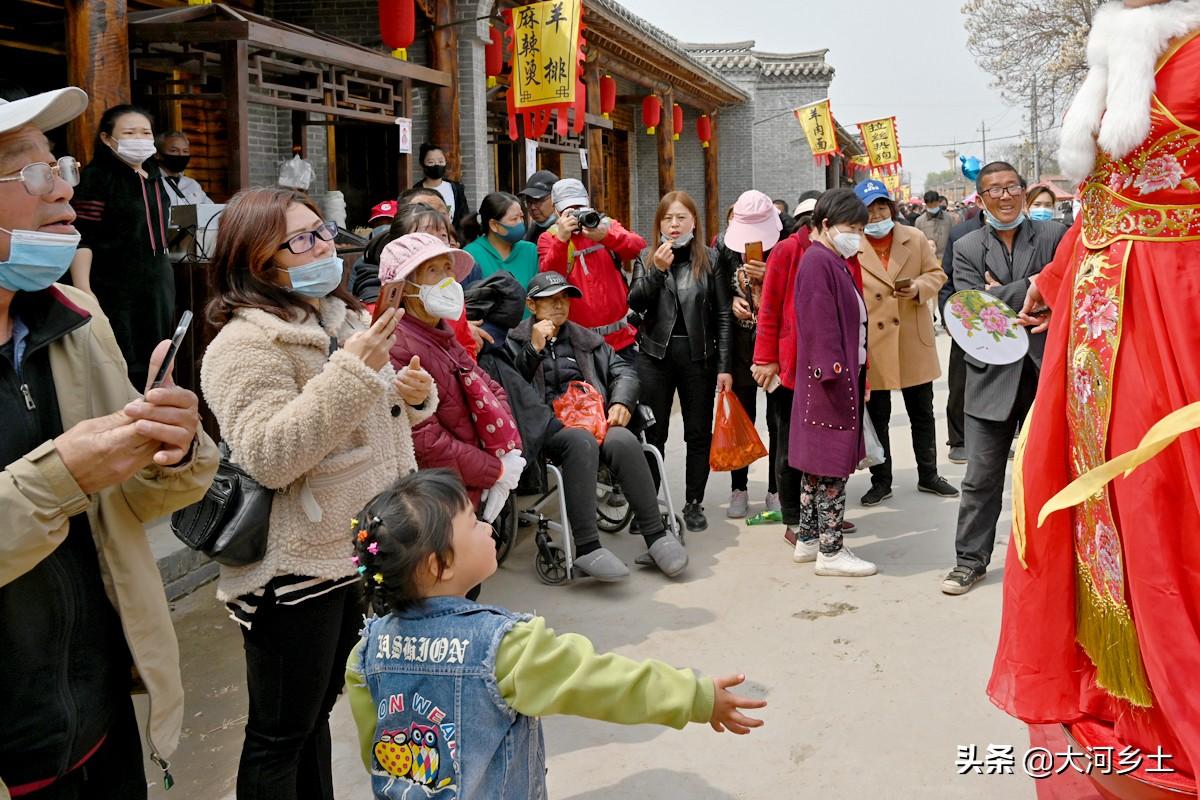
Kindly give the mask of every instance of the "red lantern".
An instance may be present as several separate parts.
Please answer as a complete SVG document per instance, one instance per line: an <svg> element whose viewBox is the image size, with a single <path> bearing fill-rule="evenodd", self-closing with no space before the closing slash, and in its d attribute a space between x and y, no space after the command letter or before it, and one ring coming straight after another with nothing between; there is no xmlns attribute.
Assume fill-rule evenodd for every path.
<svg viewBox="0 0 1200 800"><path fill-rule="evenodd" d="M414 42L416 21L414 0L379 0L379 13L380 29L384 44L393 51L392 56L402 60L407 60L407 48Z"/></svg>
<svg viewBox="0 0 1200 800"><path fill-rule="evenodd" d="M485 50L485 67L488 88L493 88L497 83L497 78L501 75L504 65L504 29L493 24L490 28L491 40Z"/></svg>
<svg viewBox="0 0 1200 800"><path fill-rule="evenodd" d="M615 109L617 93L617 84L615 79L609 75L605 75L601 77L599 85L600 95L600 109L603 116L606 119L610 118L611 112Z"/></svg>
<svg viewBox="0 0 1200 800"><path fill-rule="evenodd" d="M654 95L648 95L643 99L642 108L642 120L646 127L647 134L654 135L661 120L662 107L659 98Z"/></svg>
<svg viewBox="0 0 1200 800"><path fill-rule="evenodd" d="M707 115L702 115L697 118L696 126L698 139L702 142L702 148L709 149L712 136L712 123L711 118Z"/></svg>
<svg viewBox="0 0 1200 800"><path fill-rule="evenodd" d="M673 104L673 140L678 141L683 130L684 121L683 108L678 104Z"/></svg>

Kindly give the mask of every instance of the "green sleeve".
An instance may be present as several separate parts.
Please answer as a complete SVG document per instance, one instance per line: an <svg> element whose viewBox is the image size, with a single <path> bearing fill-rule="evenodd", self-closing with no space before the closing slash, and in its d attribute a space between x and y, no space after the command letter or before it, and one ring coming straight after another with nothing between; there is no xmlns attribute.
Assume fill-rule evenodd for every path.
<svg viewBox="0 0 1200 800"><path fill-rule="evenodd" d="M597 654L588 638L575 634L555 635L540 617L513 626L498 647L495 673L502 697L515 711L528 716L565 714L624 724L654 723L682 729L688 722L707 722L711 717L714 700L713 681L656 660L635 661L616 654Z"/></svg>
<svg viewBox="0 0 1200 800"><path fill-rule="evenodd" d="M375 705L363 675L363 656L364 642L360 641L351 652L346 665L346 677L347 695L351 710L358 732L362 759L365 769L370 772L373 756L372 749L376 723Z"/></svg>

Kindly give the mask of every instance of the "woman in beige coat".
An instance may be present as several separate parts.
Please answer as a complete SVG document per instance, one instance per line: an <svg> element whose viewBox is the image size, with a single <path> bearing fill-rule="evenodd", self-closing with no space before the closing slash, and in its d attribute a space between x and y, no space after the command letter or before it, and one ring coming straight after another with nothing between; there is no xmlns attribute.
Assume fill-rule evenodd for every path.
<svg viewBox="0 0 1200 800"><path fill-rule="evenodd" d="M895 224L898 212L883 183L873 179L861 182L855 191L869 211L869 221L865 228L865 245L859 255L863 276L863 294L868 310L868 332L867 411L886 456L884 463L871 467L872 485L861 501L864 506L875 506L892 496L892 462L888 429L891 415L891 390L901 390L911 426L913 445L918 466L918 490L944 497L958 496L958 491L939 475L937 465L936 432L933 408L933 381L941 375L929 300L936 297L946 278L924 234L915 228Z"/></svg>
<svg viewBox="0 0 1200 800"><path fill-rule="evenodd" d="M249 711L237 782L238 798L332 798L328 716L343 683L344 663L361 626L360 576L352 560L351 519L375 494L417 468L410 428L431 415L438 399L428 374L414 363L396 372L389 360L398 313L389 309L373 327L342 283L343 270L332 241L336 231L304 196L280 189L251 189L234 196L223 214L212 269L216 289L207 316L220 330L205 354L201 375L204 398L215 414L234 461L265 487L275 490L266 552L262 562L242 567L222 567L218 595L242 627L247 663Z"/></svg>

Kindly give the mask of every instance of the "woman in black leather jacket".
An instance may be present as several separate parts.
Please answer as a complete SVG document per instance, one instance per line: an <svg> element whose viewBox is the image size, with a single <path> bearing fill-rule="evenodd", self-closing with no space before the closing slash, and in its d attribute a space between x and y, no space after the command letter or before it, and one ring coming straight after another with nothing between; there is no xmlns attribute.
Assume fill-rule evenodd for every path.
<svg viewBox="0 0 1200 800"><path fill-rule="evenodd" d="M687 445L684 520L689 530L698 531L708 527L702 506L708 475L715 390L732 389L731 360L732 356L731 277L721 274L712 252L705 247L696 204L685 191L665 194L656 211L654 225L661 244L652 255L650 265L637 265L628 305L643 318L638 335L639 352L637 364L642 402L651 407L657 423L647 431L647 440L665 454L672 403L678 391L684 426L684 438ZM656 484L661 480L651 459Z"/></svg>

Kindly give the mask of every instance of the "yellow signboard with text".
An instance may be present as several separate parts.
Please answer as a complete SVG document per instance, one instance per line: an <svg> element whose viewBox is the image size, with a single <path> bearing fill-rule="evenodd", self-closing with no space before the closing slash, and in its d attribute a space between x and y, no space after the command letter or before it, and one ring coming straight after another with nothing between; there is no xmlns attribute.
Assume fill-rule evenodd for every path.
<svg viewBox="0 0 1200 800"><path fill-rule="evenodd" d="M569 105L575 102L579 61L579 36L581 13L581 0L548 0L512 9L513 39L513 78L516 110L551 105Z"/></svg>

